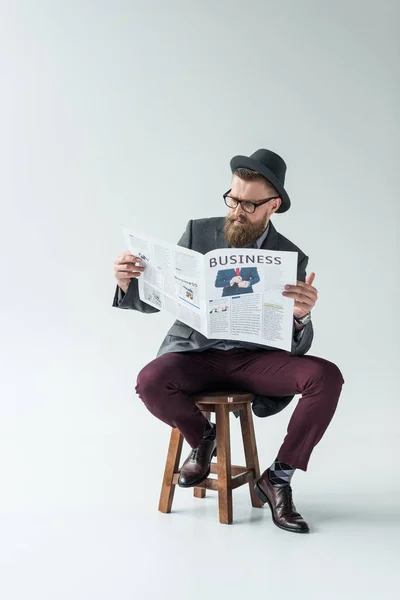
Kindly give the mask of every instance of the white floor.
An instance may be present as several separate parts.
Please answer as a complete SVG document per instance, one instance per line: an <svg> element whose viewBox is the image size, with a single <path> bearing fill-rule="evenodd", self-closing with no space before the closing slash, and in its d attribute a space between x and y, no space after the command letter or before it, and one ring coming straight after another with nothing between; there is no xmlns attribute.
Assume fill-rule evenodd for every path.
<svg viewBox="0 0 400 600"><path fill-rule="evenodd" d="M192 490L176 489L173 514L158 514L157 507L170 430L114 383L123 378L98 379L98 368L93 368L94 383L53 374L65 387L34 396L18 392L19 402L4 402L0 424L0 600L182 600L254 598L272 600L306 599L311 600L395 600L399 599L400 515L398 463L400 440L396 419L388 419L388 411L378 413L369 399L362 412L348 391L331 427L313 453L308 472L296 471L292 482L295 504L311 527L311 534L301 535L280 530L272 523L269 508L252 509L246 487L234 491L234 524L225 526L218 523L217 495L210 491L205 499L193 499ZM281 443L293 407L270 419L255 419L256 436L261 469L268 467ZM231 417L232 461L242 465L243 455L239 422ZM34 371L23 379L34 385Z"/></svg>
<svg viewBox="0 0 400 600"><path fill-rule="evenodd" d="M310 535L296 535L278 529L271 521L269 509L251 509L246 488L236 490L234 498L234 525L219 525L217 515L217 495L209 491L207 499L194 499L190 490L176 489L173 514L165 515L157 512L158 485L137 486L134 505L130 506L108 494L108 506L101 499L90 508L44 507L43 512L3 512L1 526L1 600L120 600L164 598L184 599L253 597L275 599L303 598L319 600L392 599L398 598L400 534L398 496L382 495L382 486L374 485L350 497L347 489L333 491L333 487L307 493L305 488L295 496L296 505L312 527Z"/></svg>

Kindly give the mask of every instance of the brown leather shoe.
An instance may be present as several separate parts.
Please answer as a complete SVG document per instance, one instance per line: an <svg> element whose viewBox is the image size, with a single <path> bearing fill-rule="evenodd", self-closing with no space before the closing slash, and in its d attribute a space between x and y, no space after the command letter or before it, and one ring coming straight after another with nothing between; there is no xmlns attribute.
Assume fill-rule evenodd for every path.
<svg viewBox="0 0 400 600"><path fill-rule="evenodd" d="M207 478L210 473L210 464L213 456L216 456L216 439L209 439L203 438L198 447L193 449L184 463L183 463L178 481L178 485L185 488L189 487L193 487Z"/></svg>
<svg viewBox="0 0 400 600"><path fill-rule="evenodd" d="M254 489L257 495L264 503L268 503L270 507L274 524L279 527L285 530L298 533L309 533L309 527L300 514L296 510L292 497L292 490L291 486L278 487L273 485L270 481L268 476L269 470L268 468L261 476L256 483Z"/></svg>

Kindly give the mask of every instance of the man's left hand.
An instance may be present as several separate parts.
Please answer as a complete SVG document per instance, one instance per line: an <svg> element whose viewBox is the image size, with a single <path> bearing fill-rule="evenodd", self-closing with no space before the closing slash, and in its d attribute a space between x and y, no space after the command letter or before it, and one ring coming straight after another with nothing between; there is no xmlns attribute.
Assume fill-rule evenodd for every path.
<svg viewBox="0 0 400 600"><path fill-rule="evenodd" d="M296 285L285 285L285 291L281 293L287 297L294 298L295 300L293 313L294 317L301 318L311 311L315 305L318 298L318 291L312 284L315 278L315 274L313 272L306 277L306 282L297 281Z"/></svg>

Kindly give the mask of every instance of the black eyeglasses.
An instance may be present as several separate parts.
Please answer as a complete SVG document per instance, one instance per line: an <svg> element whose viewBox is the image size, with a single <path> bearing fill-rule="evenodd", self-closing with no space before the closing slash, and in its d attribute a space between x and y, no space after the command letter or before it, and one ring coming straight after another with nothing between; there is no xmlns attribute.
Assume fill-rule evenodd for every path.
<svg viewBox="0 0 400 600"><path fill-rule="evenodd" d="M229 208L234 209L240 204L243 210L248 213L255 213L256 208L268 202L273 199L279 198L281 196L276 196L261 200L257 202L253 202L246 200L240 200L233 197L229 195L231 190L228 190L224 195L223 193L223 198L225 203Z"/></svg>

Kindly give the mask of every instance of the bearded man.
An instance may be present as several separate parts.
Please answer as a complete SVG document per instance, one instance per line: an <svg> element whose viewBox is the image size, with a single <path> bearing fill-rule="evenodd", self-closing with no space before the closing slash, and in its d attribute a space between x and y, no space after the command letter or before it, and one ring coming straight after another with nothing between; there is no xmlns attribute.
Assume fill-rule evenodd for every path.
<svg viewBox="0 0 400 600"><path fill-rule="evenodd" d="M291 532L308 533L309 527L293 503L291 480L296 469L307 470L311 453L324 434L335 412L344 380L338 366L320 357L306 356L313 339L311 313L319 295L313 284L315 274L306 275L308 256L275 229L270 217L275 213L285 213L292 203L285 189L286 162L271 150L259 149L250 156L235 156L230 162L232 174L231 188L222 197L229 211L226 217L214 217L190 220L178 244L202 253L221 248L253 248L298 252L297 284L285 286L284 296L294 299L292 348L290 352L248 342L209 339L180 321L176 321L169 330L155 358L141 370L137 379L136 392L152 414L170 426L178 428L192 449L181 469L178 484L182 487L196 486L208 476L212 459L216 451L216 428L195 405L191 395L221 388L245 390L254 394L253 412L259 416L270 416L285 408L297 393L301 396L288 424L287 433L273 461L254 485L259 498L270 506L274 525ZM150 313L158 310L140 300L137 280L143 270L138 257L126 252L115 261L114 270L117 283L113 306ZM245 288L251 284L233 272L228 281L230 287Z"/></svg>

